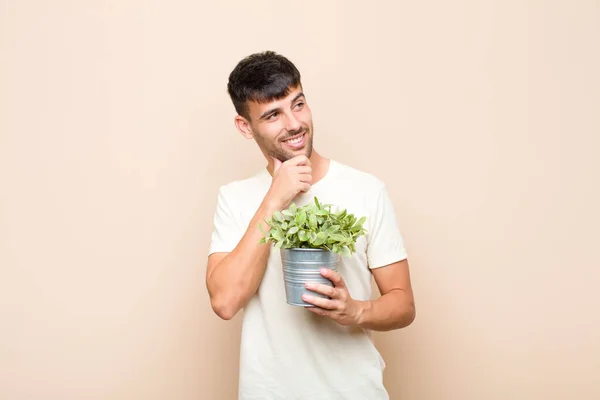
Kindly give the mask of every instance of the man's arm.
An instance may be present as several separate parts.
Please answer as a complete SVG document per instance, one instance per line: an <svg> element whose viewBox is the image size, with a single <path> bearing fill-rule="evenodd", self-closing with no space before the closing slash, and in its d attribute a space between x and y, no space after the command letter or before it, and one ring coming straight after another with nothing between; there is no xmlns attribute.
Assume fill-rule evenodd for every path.
<svg viewBox="0 0 600 400"><path fill-rule="evenodd" d="M416 315L416 311L409 271L409 264L407 260L405 260L372 270L373 275L381 295L378 299L369 301L362 302L362 309L360 317L357 324L364 328L379 331L385 331L403 328L411 324L414 320Z"/></svg>
<svg viewBox="0 0 600 400"><path fill-rule="evenodd" d="M259 222L265 229L269 229L264 221L268 220L277 207L265 199L260 206L239 243L231 253L214 253L209 256L208 261L206 282L213 310L220 317L226 320L231 319L249 300L252 295L256 292L263 277L270 251L270 244L259 244L262 234L259 228Z"/></svg>
<svg viewBox="0 0 600 400"><path fill-rule="evenodd" d="M212 308L217 315L226 320L233 318L247 303L257 291L264 275L270 251L270 244L259 244L262 234L259 227L260 222L265 230L269 228L266 222L276 210L281 210L288 206L295 196L302 191L306 191L310 188L312 179L312 170L310 166L310 160L305 156L297 156L283 163L278 160L274 160L273 180L270 188L247 228L245 233L231 252L220 252L211 254L208 259L206 275L206 284L209 294Z"/></svg>

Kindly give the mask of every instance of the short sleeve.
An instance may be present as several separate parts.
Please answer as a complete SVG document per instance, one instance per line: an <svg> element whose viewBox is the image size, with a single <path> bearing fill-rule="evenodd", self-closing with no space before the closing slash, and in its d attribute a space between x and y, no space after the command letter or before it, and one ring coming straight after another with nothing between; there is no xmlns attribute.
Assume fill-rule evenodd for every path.
<svg viewBox="0 0 600 400"><path fill-rule="evenodd" d="M226 186L221 186L218 193L216 208L213 219L213 230L209 250L209 255L218 252L231 252L237 245L245 232L240 227L239 219L235 216L239 214L232 206L234 200L233 195L229 193Z"/></svg>
<svg viewBox="0 0 600 400"><path fill-rule="evenodd" d="M369 227L367 233L367 260L370 269L382 267L403 260L407 258L407 254L397 221L394 208L385 186L382 184L376 197L373 204L370 223L365 224Z"/></svg>

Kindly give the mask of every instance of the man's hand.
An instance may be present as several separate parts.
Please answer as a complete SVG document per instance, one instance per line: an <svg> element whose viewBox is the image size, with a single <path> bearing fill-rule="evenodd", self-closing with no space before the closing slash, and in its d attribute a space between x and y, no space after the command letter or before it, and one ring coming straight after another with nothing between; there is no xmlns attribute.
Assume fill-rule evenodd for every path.
<svg viewBox="0 0 600 400"><path fill-rule="evenodd" d="M321 269L321 275L333 281L334 287L321 284L310 283L306 283L305 287L309 290L322 294L332 299L328 299L312 296L304 295L303 300L308 303L315 305L317 307L308 307L307 309L313 313L328 317L343 325L359 325L365 308L365 303L351 298L343 278L337 272L327 269Z"/></svg>
<svg viewBox="0 0 600 400"><path fill-rule="evenodd" d="M311 163L307 156L301 155L293 158L282 163L279 159L273 158L274 163L273 180L270 188L265 198L270 203L277 209L281 210L287 207L298 193L309 191L312 181L312 172Z"/></svg>

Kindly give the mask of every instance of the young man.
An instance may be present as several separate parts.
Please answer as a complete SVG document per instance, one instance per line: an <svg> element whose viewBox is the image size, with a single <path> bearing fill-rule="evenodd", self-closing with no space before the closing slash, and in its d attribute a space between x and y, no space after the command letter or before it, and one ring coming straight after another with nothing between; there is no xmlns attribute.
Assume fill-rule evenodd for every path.
<svg viewBox="0 0 600 400"><path fill-rule="evenodd" d="M391 202L383 182L371 175L322 156L313 147L314 128L298 70L288 59L272 51L252 55L239 62L229 76L228 91L236 110L235 126L246 139L254 139L267 160L267 166L251 177L220 186L207 267L206 280L212 308L219 317L228 320L244 309L240 363L239 400L337 399L388 399L388 394L382 383L383 360L371 341L371 330L384 331L406 327L415 319L415 310L407 256ZM312 201L314 196L324 203L336 205L359 217L366 216L366 234L357 240L355 253L349 258L342 257L338 273L326 270L321 273L334 283L334 287L308 285L307 289L330 296L331 300L309 297L303 299L317 307L303 307L287 305L279 251L272 251L272 244L259 244L262 234L258 224L270 218L274 211L286 209L292 201L301 206ZM371 301L371 280L373 276L382 296Z"/></svg>

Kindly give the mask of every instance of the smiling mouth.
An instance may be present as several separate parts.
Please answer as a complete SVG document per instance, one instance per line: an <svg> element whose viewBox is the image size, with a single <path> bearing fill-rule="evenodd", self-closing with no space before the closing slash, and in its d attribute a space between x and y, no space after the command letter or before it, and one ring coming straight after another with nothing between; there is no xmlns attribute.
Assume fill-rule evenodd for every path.
<svg viewBox="0 0 600 400"><path fill-rule="evenodd" d="M285 143L296 144L300 142L303 139L304 133L300 135L290 139L284 140Z"/></svg>
<svg viewBox="0 0 600 400"><path fill-rule="evenodd" d="M283 143L290 147L295 148L299 148L303 146L305 141L306 133L306 131L289 139L283 141Z"/></svg>
<svg viewBox="0 0 600 400"><path fill-rule="evenodd" d="M281 141L284 142L288 142L294 140L295 140L302 137L308 131L304 130L303 131L284 140Z"/></svg>

